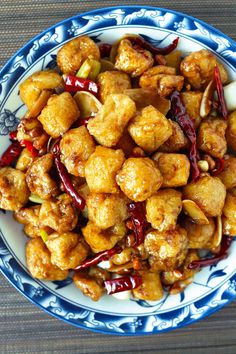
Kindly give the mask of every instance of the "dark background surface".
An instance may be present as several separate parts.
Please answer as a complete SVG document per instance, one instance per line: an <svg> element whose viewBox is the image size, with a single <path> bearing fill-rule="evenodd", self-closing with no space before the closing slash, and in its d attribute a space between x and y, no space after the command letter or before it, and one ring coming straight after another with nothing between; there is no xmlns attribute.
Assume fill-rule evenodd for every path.
<svg viewBox="0 0 236 354"><path fill-rule="evenodd" d="M48 315L31 303L20 294L0 274L0 353L25 353L99 353L103 354L118 353L126 353L199 354L236 354L236 301L206 319L187 327L159 335L150 335L143 337L124 337L98 334L71 326ZM187 13L211 24L236 40L236 0L217 1L203 0L183 1L179 0L155 1L151 0L147 1L102 1L90 0L86 1L60 0L55 1L45 0L0 0L0 67L24 44L34 36L53 24L78 13L101 7L121 5L143 4L167 8Z"/></svg>

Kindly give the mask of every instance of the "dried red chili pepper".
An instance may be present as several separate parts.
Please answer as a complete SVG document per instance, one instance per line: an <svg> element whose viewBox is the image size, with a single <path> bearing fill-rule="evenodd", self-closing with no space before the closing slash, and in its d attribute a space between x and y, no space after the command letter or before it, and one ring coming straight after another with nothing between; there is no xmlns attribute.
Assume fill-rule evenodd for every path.
<svg viewBox="0 0 236 354"><path fill-rule="evenodd" d="M131 220L127 220L126 222L126 226L128 229L133 231L134 230L134 226L132 221Z"/></svg>
<svg viewBox="0 0 236 354"><path fill-rule="evenodd" d="M136 36L138 37L125 37L131 41L132 45L136 45L151 52L152 54L157 55L157 54L166 55L170 53L177 47L179 39L179 37L175 38L172 43L165 47L161 48L159 48L155 47L146 41L140 36Z"/></svg>
<svg viewBox="0 0 236 354"><path fill-rule="evenodd" d="M228 256L227 252L233 240L233 237L227 236L223 236L221 244L220 250L216 255L211 258L206 259L196 260L190 263L188 266L189 269L195 269L204 267L212 265L214 265L219 262L219 261L224 259Z"/></svg>
<svg viewBox="0 0 236 354"><path fill-rule="evenodd" d="M208 259L199 260L193 261L193 262L189 264L188 268L191 269L195 269L205 267L212 265L214 265L219 262L219 261L224 259L227 258L227 253L219 255L218 255Z"/></svg>
<svg viewBox="0 0 236 354"><path fill-rule="evenodd" d="M189 157L191 168L191 182L197 181L200 176L200 171L199 167L197 163L199 159L198 156L197 143L191 143L191 146L189 152Z"/></svg>
<svg viewBox="0 0 236 354"><path fill-rule="evenodd" d="M66 91L71 92L69 93L74 93L78 91L87 91L95 95L95 97L98 93L98 85L93 81L87 79L79 78L75 76L71 75L67 75L65 79L65 87Z"/></svg>
<svg viewBox="0 0 236 354"><path fill-rule="evenodd" d="M137 288L139 286L142 284L142 278L140 275L136 274L134 275L132 275L114 279L110 280L106 280L104 283L108 295Z"/></svg>
<svg viewBox="0 0 236 354"><path fill-rule="evenodd" d="M224 119L227 120L228 116L228 112L224 96L224 91L220 75L220 72L218 66L215 66L214 71L214 77L216 88L218 98L220 105L218 105L218 111L219 109Z"/></svg>
<svg viewBox="0 0 236 354"><path fill-rule="evenodd" d="M110 52L111 52L112 45L107 43L102 43L99 45L99 49L101 58L108 57L110 56Z"/></svg>
<svg viewBox="0 0 236 354"><path fill-rule="evenodd" d="M212 108L216 110L219 110L220 109L220 105L218 101L213 101L212 104Z"/></svg>
<svg viewBox="0 0 236 354"><path fill-rule="evenodd" d="M215 167L211 172L212 175L214 176L219 174L224 171L225 165L225 160L221 158L216 158L215 161L216 166Z"/></svg>
<svg viewBox="0 0 236 354"><path fill-rule="evenodd" d="M3 154L0 159L0 167L10 166L19 156L22 150L22 148L19 142L18 141L14 141L7 149Z"/></svg>
<svg viewBox="0 0 236 354"><path fill-rule="evenodd" d="M133 223L133 228L135 236L135 242L133 246L136 247L143 243L144 239L144 233L147 226L147 222L145 214L146 214L145 207L143 202L133 202L128 204L128 209L132 223Z"/></svg>
<svg viewBox="0 0 236 354"><path fill-rule="evenodd" d="M55 164L61 181L67 194L70 195L74 202L77 207L82 210L84 209L86 204L85 199L81 196L79 194L74 187L72 183L71 179L67 170L63 163L60 160L60 151L59 142L57 142L54 146L52 152L53 152Z"/></svg>
<svg viewBox="0 0 236 354"><path fill-rule="evenodd" d="M80 264L80 265L73 269L76 270L81 270L97 264L102 261L106 261L116 254L117 254L121 253L123 249L118 245L112 248L112 249L97 253L96 256L86 260Z"/></svg>
<svg viewBox="0 0 236 354"><path fill-rule="evenodd" d="M30 152L33 157L37 157L39 155L39 151L36 149L34 147L32 142L26 140L22 140L21 139L20 144L22 147L26 147Z"/></svg>
<svg viewBox="0 0 236 354"><path fill-rule="evenodd" d="M195 181L199 178L200 174L200 170L197 163L199 159L199 155L197 147L197 143L196 134L193 122L187 113L184 105L181 99L179 91L174 91L170 97L171 103L170 118L178 123L186 136L187 136L191 143L189 154L189 158L191 166L191 182Z"/></svg>
<svg viewBox="0 0 236 354"><path fill-rule="evenodd" d="M223 254L227 252L231 245L233 240L233 237L224 235L222 239L221 245L219 253L222 253Z"/></svg>
<svg viewBox="0 0 236 354"><path fill-rule="evenodd" d="M16 140L17 135L17 131L12 131L11 133L10 131L9 138L12 140Z"/></svg>

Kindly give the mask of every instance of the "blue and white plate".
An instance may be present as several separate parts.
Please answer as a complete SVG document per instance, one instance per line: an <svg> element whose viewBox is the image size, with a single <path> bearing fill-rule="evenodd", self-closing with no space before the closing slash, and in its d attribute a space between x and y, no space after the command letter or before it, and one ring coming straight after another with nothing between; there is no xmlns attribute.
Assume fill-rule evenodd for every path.
<svg viewBox="0 0 236 354"><path fill-rule="evenodd" d="M193 284L188 287L186 291L179 295L171 295L166 294L160 302L132 301L119 301L113 297L105 296L97 303L82 295L69 278L65 281L45 282L33 279L27 270L25 259L25 248L26 238L22 231L22 226L13 220L11 213L0 214L0 268L2 272L15 287L31 301L49 313L76 326L106 333L125 335L139 335L163 332L187 325L205 317L218 310L236 297L236 265L235 261L236 247L236 241L232 244L228 258L222 261L216 266L209 267L202 270L195 276ZM228 69L231 79L236 79L236 43L222 33L210 26L192 17L169 10L144 6L131 6L100 9L75 16L52 27L33 39L14 55L1 71L0 76L0 155L4 151L9 143L8 134L15 129L20 117L24 116L25 108L19 97L19 83L35 71L54 66L57 50L66 42L76 36L87 34L97 42L106 42L113 43L125 33L133 33L141 35L153 44L159 46L168 45L178 34L180 38L179 49L188 52L206 48L212 50Z"/></svg>

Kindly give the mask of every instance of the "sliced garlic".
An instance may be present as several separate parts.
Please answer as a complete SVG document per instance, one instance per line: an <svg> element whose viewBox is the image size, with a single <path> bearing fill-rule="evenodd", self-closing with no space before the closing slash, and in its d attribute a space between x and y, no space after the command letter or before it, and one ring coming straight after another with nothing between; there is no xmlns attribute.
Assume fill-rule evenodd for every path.
<svg viewBox="0 0 236 354"><path fill-rule="evenodd" d="M213 236L212 243L212 245L214 249L218 247L221 243L222 237L222 221L221 216L218 216L216 219L216 224L217 222L216 229L216 230Z"/></svg>
<svg viewBox="0 0 236 354"><path fill-rule="evenodd" d="M109 269L110 268L112 263L109 261L102 261L96 265L99 266L97 267L104 269Z"/></svg>
<svg viewBox="0 0 236 354"><path fill-rule="evenodd" d="M203 118L207 117L209 114L211 110L212 102L214 91L214 84L213 80L211 80L205 90L203 94L202 101L201 99L200 112L200 116Z"/></svg>
<svg viewBox="0 0 236 354"><path fill-rule="evenodd" d="M80 111L80 117L79 119L87 118L96 114L102 106L101 102L92 94L86 91L78 91L73 97L75 100Z"/></svg>
<svg viewBox="0 0 236 354"><path fill-rule="evenodd" d="M203 172L207 172L209 170L209 166L208 162L204 160L200 160L199 162L198 160L198 164L197 162L199 169Z"/></svg>
<svg viewBox="0 0 236 354"><path fill-rule="evenodd" d="M119 300L130 300L130 299L132 295L131 291L129 290L125 291L124 291L112 294L112 296Z"/></svg>
<svg viewBox="0 0 236 354"><path fill-rule="evenodd" d="M228 111L232 111L236 109L236 98L235 100L236 92L236 81L234 81L229 84L225 86L224 87L224 96L226 104Z"/></svg>
<svg viewBox="0 0 236 354"><path fill-rule="evenodd" d="M107 71L112 71L116 70L113 63L110 60L106 59L101 59L101 68L100 73Z"/></svg>
<svg viewBox="0 0 236 354"><path fill-rule="evenodd" d="M187 199L182 201L183 209L184 212L190 216L193 220L195 222L200 225L209 224L209 222L207 218L203 212L195 202Z"/></svg>

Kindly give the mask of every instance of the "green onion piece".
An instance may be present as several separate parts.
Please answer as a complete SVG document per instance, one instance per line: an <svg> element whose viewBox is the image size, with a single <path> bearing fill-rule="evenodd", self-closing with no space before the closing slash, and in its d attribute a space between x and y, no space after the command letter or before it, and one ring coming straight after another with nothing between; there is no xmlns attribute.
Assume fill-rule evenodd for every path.
<svg viewBox="0 0 236 354"><path fill-rule="evenodd" d="M101 63L98 61L93 59L92 62L92 68L89 74L88 79L92 80L92 81L96 80L97 77L100 72L101 68Z"/></svg>
<svg viewBox="0 0 236 354"><path fill-rule="evenodd" d="M98 75L100 71L101 67L101 63L98 61L92 58L87 58L81 66L76 75L76 76L80 78L89 79L94 81Z"/></svg>
<svg viewBox="0 0 236 354"><path fill-rule="evenodd" d="M83 78L85 79L89 77L88 76L92 68L92 66L90 62L90 59L86 59L88 60L85 60L76 74L76 77Z"/></svg>
<svg viewBox="0 0 236 354"><path fill-rule="evenodd" d="M41 204L45 201L37 195L32 193L31 193L29 197L29 199L30 201L36 203Z"/></svg>
<svg viewBox="0 0 236 354"><path fill-rule="evenodd" d="M40 235L43 241L46 242L47 241L49 236L47 232L46 231L42 229L41 231L40 229Z"/></svg>

